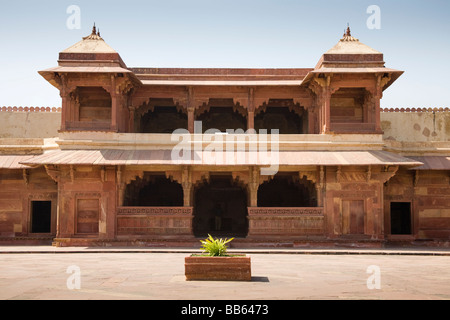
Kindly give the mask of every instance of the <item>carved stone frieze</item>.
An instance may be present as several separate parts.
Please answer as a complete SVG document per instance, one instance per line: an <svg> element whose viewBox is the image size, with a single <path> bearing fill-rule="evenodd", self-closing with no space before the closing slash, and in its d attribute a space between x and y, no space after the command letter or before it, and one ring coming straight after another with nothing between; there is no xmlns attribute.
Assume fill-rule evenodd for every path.
<svg viewBox="0 0 450 320"><path fill-rule="evenodd" d="M193 207L119 207L117 210L117 215L122 216L134 215L151 216L156 216L160 215L164 216L169 215L182 215L191 216L193 213Z"/></svg>

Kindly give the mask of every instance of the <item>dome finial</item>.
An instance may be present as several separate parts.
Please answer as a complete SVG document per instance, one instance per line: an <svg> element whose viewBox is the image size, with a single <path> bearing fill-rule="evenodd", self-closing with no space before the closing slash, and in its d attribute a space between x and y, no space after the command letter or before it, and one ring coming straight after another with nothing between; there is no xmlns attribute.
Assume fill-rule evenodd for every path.
<svg viewBox="0 0 450 320"><path fill-rule="evenodd" d="M346 36L351 37L351 31L349 26L349 22L347 25L347 27Z"/></svg>
<svg viewBox="0 0 450 320"><path fill-rule="evenodd" d="M96 25L94 21L94 25L92 29L92 33L88 36L87 37L83 37L83 40L103 40L100 35L100 29L96 27Z"/></svg>
<svg viewBox="0 0 450 320"><path fill-rule="evenodd" d="M351 34L351 30L348 22L347 27L347 28L348 29L344 30L344 34L342 39L340 40L343 41L347 42L352 41L359 41L358 39L354 38Z"/></svg>

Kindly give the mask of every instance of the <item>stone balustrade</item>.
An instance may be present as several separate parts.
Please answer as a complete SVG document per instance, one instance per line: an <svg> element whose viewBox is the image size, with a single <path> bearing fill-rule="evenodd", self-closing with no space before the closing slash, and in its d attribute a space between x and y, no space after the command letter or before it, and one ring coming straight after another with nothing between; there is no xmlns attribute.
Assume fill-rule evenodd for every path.
<svg viewBox="0 0 450 320"><path fill-rule="evenodd" d="M319 207L303 208L287 208L251 207L248 208L249 230L249 236L259 237L260 236L290 236L288 237L296 236L300 237L317 236L322 236L324 233L324 213L323 208Z"/></svg>
<svg viewBox="0 0 450 320"><path fill-rule="evenodd" d="M123 235L144 236L160 236L183 235L192 235L192 231L193 207L119 207L117 210L117 235L119 236Z"/></svg>

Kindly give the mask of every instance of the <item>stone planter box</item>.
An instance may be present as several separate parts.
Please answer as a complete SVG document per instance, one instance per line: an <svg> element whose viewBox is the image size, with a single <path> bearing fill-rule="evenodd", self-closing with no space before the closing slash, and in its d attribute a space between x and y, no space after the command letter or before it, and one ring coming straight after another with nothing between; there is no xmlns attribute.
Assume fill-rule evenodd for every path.
<svg viewBox="0 0 450 320"><path fill-rule="evenodd" d="M251 258L246 256L215 257L203 256L191 256L185 258L185 272L186 280L198 280L221 281L251 281Z"/></svg>

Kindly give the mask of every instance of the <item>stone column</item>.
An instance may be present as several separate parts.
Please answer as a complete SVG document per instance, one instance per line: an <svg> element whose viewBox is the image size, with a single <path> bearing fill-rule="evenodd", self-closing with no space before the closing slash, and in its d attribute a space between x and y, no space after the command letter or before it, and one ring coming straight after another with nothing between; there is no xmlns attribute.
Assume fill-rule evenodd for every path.
<svg viewBox="0 0 450 320"><path fill-rule="evenodd" d="M111 79L111 88L110 92L112 105L110 106L112 107L111 114L111 130L116 131L118 130L118 121L117 123L118 117L118 94L116 90L116 79L112 74Z"/></svg>
<svg viewBox="0 0 450 320"><path fill-rule="evenodd" d="M188 130L192 135L194 132L195 114L195 108L191 106L189 106L187 110L188 110Z"/></svg>
<svg viewBox="0 0 450 320"><path fill-rule="evenodd" d="M253 130L255 129L254 122L254 111L248 111L247 128L247 130Z"/></svg>
<svg viewBox="0 0 450 320"><path fill-rule="evenodd" d="M193 185L192 180L192 173L189 167L183 167L182 172L181 183L183 190L184 207L191 207L192 203L191 198Z"/></svg>
<svg viewBox="0 0 450 320"><path fill-rule="evenodd" d="M304 133L311 134L315 134L315 124L316 120L315 115L315 107L314 109L311 105L306 111L307 112L308 122L308 131Z"/></svg>
<svg viewBox="0 0 450 320"><path fill-rule="evenodd" d="M260 176L259 170L257 167L253 167L251 168L250 169L250 180L248 186L249 186L250 200L250 204L249 202L250 207L257 207L258 205L257 201L258 191L260 183L260 179L259 174Z"/></svg>
<svg viewBox="0 0 450 320"><path fill-rule="evenodd" d="M255 112L254 90L255 89L251 88L250 87L249 92L248 99L247 118L247 130L254 130L255 128L254 122Z"/></svg>
<svg viewBox="0 0 450 320"><path fill-rule="evenodd" d="M117 123L117 113L118 105L117 100L117 96L115 93L111 95L112 101L112 109L111 126L111 130L116 131L117 131L118 128Z"/></svg>
<svg viewBox="0 0 450 320"><path fill-rule="evenodd" d="M331 130L331 124L330 126L331 120L330 110L331 106L331 92L329 86L326 86L323 90L323 128L322 133L329 133Z"/></svg>
<svg viewBox="0 0 450 320"><path fill-rule="evenodd" d="M64 90L62 90L60 94L60 95L62 99L62 103L61 122L61 130L64 131L66 130L67 126L66 122L68 121L68 115L70 100L70 94L69 94Z"/></svg>
<svg viewBox="0 0 450 320"><path fill-rule="evenodd" d="M136 108L137 107L131 106L129 108L129 115L128 128L128 132L131 133L135 133L135 127L134 129L135 123L134 125L135 120L135 116Z"/></svg>
<svg viewBox="0 0 450 320"><path fill-rule="evenodd" d="M381 127L381 121L380 116L381 118L380 105L381 93L378 93L378 95L374 97L375 106L375 110L374 114L375 118L375 130L377 133L381 133L382 132Z"/></svg>
<svg viewBox="0 0 450 320"><path fill-rule="evenodd" d="M331 96L333 92L338 89L331 90L333 89L330 87L331 81L331 75L323 76L324 75L314 78L314 82L310 85L310 89L316 94L316 103L319 108L318 112L319 118L319 132L322 134L330 133L331 129L330 123L331 123L330 111L331 105Z"/></svg>

